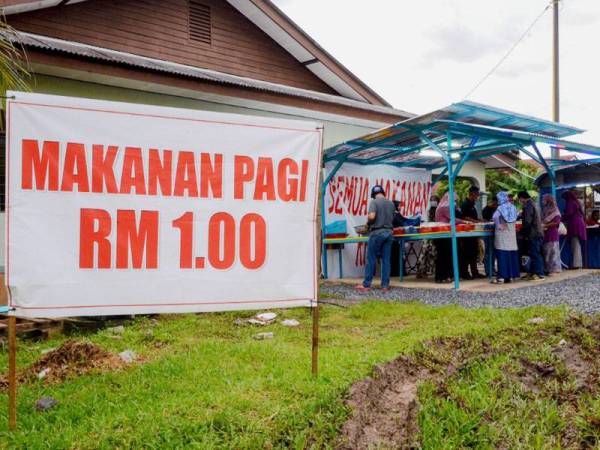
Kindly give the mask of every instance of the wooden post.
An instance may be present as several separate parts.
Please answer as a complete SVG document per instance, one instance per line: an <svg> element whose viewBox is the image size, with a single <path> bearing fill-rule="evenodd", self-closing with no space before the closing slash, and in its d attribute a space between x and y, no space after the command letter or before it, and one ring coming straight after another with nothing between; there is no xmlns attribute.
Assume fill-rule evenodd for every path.
<svg viewBox="0 0 600 450"><path fill-rule="evenodd" d="M318 303L312 307L312 355L312 373L313 377L318 377L318 358L319 336L319 307Z"/></svg>
<svg viewBox="0 0 600 450"><path fill-rule="evenodd" d="M9 430L15 430L16 426L16 408L17 388L16 365L16 316L9 316L8 330L9 336L8 335L9 355L9 394L8 392L9 400Z"/></svg>

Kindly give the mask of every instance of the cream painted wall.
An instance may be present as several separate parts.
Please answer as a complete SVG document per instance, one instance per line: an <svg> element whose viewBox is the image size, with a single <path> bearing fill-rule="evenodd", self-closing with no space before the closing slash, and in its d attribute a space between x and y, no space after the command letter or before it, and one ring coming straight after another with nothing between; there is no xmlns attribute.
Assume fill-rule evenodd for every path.
<svg viewBox="0 0 600 450"><path fill-rule="evenodd" d="M368 133L376 128L341 123L304 117L294 114L283 114L279 112L269 112L262 110L222 104L189 98L161 94L144 91L111 86L43 75L36 75L32 91L40 93L79 97L144 104L211 111L237 114L276 117L291 119L317 121L324 125L324 149L346 140Z"/></svg>
<svg viewBox="0 0 600 450"><path fill-rule="evenodd" d="M476 180L480 189L485 191L485 165L478 161L470 161L465 164L460 172L459 176L463 178L470 178ZM440 173L442 169L438 169L433 171L434 175Z"/></svg>

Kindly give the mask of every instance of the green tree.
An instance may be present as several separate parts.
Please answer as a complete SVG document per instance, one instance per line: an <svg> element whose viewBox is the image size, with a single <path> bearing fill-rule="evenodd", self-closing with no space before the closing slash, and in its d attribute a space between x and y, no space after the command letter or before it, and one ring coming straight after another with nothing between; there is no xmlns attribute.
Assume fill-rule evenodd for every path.
<svg viewBox="0 0 600 450"><path fill-rule="evenodd" d="M25 91L29 90L28 80L30 75L22 61L26 61L24 57L25 53L19 48L14 45L9 38L17 32L5 22L4 18L0 16L0 95L6 95L6 90L21 90ZM0 120L0 129L3 129L3 124Z"/></svg>
<svg viewBox="0 0 600 450"><path fill-rule="evenodd" d="M455 193L458 195L459 201L463 201L468 195L468 189L472 186L472 182L466 179L462 179L459 177L454 184ZM436 190L436 194L441 198L449 189L449 184L447 178L440 181Z"/></svg>
<svg viewBox="0 0 600 450"><path fill-rule="evenodd" d="M527 191L532 198L537 198L538 194L537 188L534 183L534 179L543 171L522 161L518 161L516 165L517 171L510 169L486 169L486 190L491 196L495 196L499 191L505 191L516 196L521 191Z"/></svg>

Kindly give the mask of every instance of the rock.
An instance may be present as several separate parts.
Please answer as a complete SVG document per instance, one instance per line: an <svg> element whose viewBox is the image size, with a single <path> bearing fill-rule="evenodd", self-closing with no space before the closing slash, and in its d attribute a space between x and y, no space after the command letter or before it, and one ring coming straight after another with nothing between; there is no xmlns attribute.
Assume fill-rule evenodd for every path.
<svg viewBox="0 0 600 450"><path fill-rule="evenodd" d="M259 333L254 336L254 339L259 340L263 340L272 339L274 338L274 334L271 332L267 332L263 333Z"/></svg>
<svg viewBox="0 0 600 450"><path fill-rule="evenodd" d="M41 380L44 379L51 370L51 368L45 368L37 374L37 378Z"/></svg>
<svg viewBox="0 0 600 450"><path fill-rule="evenodd" d="M272 313L264 313L258 314L255 316L256 318L257 319L264 322L271 322L275 320L278 314L270 312Z"/></svg>
<svg viewBox="0 0 600 450"><path fill-rule="evenodd" d="M35 409L38 411L46 411L51 409L58 405L59 403L57 400L51 397L44 397L40 399L35 403Z"/></svg>
<svg viewBox="0 0 600 450"><path fill-rule="evenodd" d="M246 323L248 323L252 325L256 325L263 326L268 324L272 322L268 322L252 318L246 320Z"/></svg>
<svg viewBox="0 0 600 450"><path fill-rule="evenodd" d="M45 349L40 352L42 353L40 354L45 355L57 349L55 348L48 348L50 349Z"/></svg>
<svg viewBox="0 0 600 450"><path fill-rule="evenodd" d="M119 357L126 363L131 363L135 361L137 357L137 355L131 350L126 350L120 353L119 352Z"/></svg>
<svg viewBox="0 0 600 450"><path fill-rule="evenodd" d="M565 339L561 339L558 344L559 346L563 346L567 345L567 341Z"/></svg>
<svg viewBox="0 0 600 450"><path fill-rule="evenodd" d="M281 322L282 325L288 327L296 327L300 325L300 322L295 319L286 319Z"/></svg>
<svg viewBox="0 0 600 450"><path fill-rule="evenodd" d="M527 323L532 324L540 324L545 322L545 319L541 317L534 317L536 318L529 319L527 322Z"/></svg>
<svg viewBox="0 0 600 450"><path fill-rule="evenodd" d="M234 321L234 325L241 326L245 325L247 322L246 320L239 318Z"/></svg>
<svg viewBox="0 0 600 450"><path fill-rule="evenodd" d="M124 326L120 325L119 326L107 328L107 331L114 334L123 334L125 330Z"/></svg>

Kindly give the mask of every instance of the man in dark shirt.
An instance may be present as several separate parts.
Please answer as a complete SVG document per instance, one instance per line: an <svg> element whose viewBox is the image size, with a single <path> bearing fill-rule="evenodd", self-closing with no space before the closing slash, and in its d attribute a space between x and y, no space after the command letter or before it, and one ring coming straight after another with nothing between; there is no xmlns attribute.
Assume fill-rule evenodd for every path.
<svg viewBox="0 0 600 450"><path fill-rule="evenodd" d="M462 253L460 263L460 273L462 278L467 279L482 278L485 276L478 272L477 262L479 251L479 238L463 238L461 244ZM467 220L476 222L480 221L476 207L476 203L480 195L480 190L476 186L472 186L469 190L468 196L463 202L461 206L461 218ZM471 272L469 275L469 267Z"/></svg>
<svg viewBox="0 0 600 450"><path fill-rule="evenodd" d="M518 193L518 199L522 206L522 226L518 236L525 241L527 245L530 260L529 273L524 278L530 281L538 281L544 279L544 271L542 254L543 236L543 230L541 220L541 214L539 209L531 198L527 191L523 191Z"/></svg>
<svg viewBox="0 0 600 450"><path fill-rule="evenodd" d="M498 205L497 197L496 199L495 197L491 199L491 200L484 208L482 212L482 217L485 221L490 222L492 221L493 215L497 209Z"/></svg>
<svg viewBox="0 0 600 450"><path fill-rule="evenodd" d="M498 207L498 201L495 195L482 211L482 217L484 221L490 222L493 220L493 216L496 211ZM486 240L485 243L485 261L488 261L491 256L492 259L492 269L495 265L495 259L496 259L493 242ZM485 264L485 270L486 276L490 276L488 264Z"/></svg>
<svg viewBox="0 0 600 450"><path fill-rule="evenodd" d="M383 187L379 185L375 185L371 191L371 196L372 200L369 205L368 211L369 239L367 246L367 261L365 269L365 277L362 285L356 286L356 289L363 292L370 291L372 280L375 274L378 257L381 257L381 286L383 291L388 291L389 289L391 266L391 250L393 238L393 221L396 209L392 201L386 199Z"/></svg>

